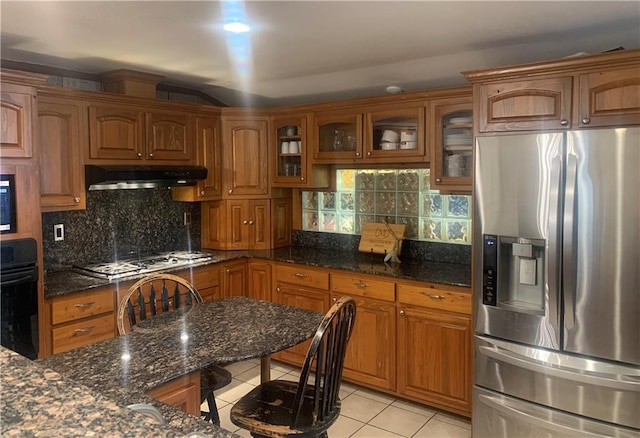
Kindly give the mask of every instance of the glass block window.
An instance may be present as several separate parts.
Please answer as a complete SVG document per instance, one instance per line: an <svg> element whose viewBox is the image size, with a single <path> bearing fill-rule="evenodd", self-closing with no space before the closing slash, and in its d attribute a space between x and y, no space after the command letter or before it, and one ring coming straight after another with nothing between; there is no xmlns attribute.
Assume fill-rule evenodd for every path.
<svg viewBox="0 0 640 438"><path fill-rule="evenodd" d="M443 195L429 187L430 169L401 169L397 170L377 169L339 169L337 173L337 192L302 192L303 230L350 234L359 234L364 224L370 222L383 222L405 224L405 239L436 241L451 243L471 244L471 197L466 195Z"/></svg>

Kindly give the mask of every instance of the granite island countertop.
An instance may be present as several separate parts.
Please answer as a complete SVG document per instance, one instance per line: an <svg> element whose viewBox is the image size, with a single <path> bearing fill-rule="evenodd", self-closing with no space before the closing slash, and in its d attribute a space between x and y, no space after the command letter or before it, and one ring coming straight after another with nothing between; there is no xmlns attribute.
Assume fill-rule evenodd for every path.
<svg viewBox="0 0 640 438"><path fill-rule="evenodd" d="M285 247L272 250L254 251L228 251L202 250L213 255L213 260L200 263L194 263L191 267L203 266L243 258L255 258L278 262L297 264L360 273L379 275L394 278L465 287L471 287L471 265L412 259L401 257L401 263L384 263L382 254L368 254L350 251L332 251L312 249L303 247ZM113 284L118 280L111 281L92 277L68 269L45 273L45 299L74 292L87 290L98 287ZM140 277L133 276L119 281L126 282L134 281ZM175 271L187 269L183 267Z"/></svg>
<svg viewBox="0 0 640 438"><path fill-rule="evenodd" d="M206 302L157 316L145 322L128 334L42 359L38 363L98 393L122 407L135 403L146 403L155 406L161 413L170 427L183 433L197 431L213 437L230 437L235 435L145 395L146 391L176 378L217 363L229 363L266 355L297 344L313 335L324 315L303 309L241 297Z"/></svg>
<svg viewBox="0 0 640 438"><path fill-rule="evenodd" d="M81 437L92 436L129 437L184 437L193 432L198 431L204 436L224 438L237 436L233 434L194 418L185 420L179 429L166 424L160 424L154 419L125 407L127 402L136 403L153 403L157 406L161 404L146 396L130 396L125 403L116 403L115 400L124 400L112 391L99 392L61 375L44 364L40 364L0 346L0 380L2 388L2 397L0 397L0 435L4 437Z"/></svg>

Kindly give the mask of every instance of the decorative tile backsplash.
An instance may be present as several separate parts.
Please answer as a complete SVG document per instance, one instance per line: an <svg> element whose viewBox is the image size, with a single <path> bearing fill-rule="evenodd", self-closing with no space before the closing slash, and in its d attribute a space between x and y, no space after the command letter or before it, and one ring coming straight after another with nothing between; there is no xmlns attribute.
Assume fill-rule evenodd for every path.
<svg viewBox="0 0 640 438"><path fill-rule="evenodd" d="M86 210L43 213L42 218L44 254L44 264L46 269L57 270L76 264L84 264L136 257L142 255L175 250L200 250L201 223L200 203L176 202L172 200L171 191L166 189L157 189L88 191ZM64 224L65 239L61 241L54 241L52 227L56 224ZM184 226L184 213L190 213L191 225Z"/></svg>
<svg viewBox="0 0 640 438"><path fill-rule="evenodd" d="M348 234L359 234L364 224L370 222L384 222L405 224L405 238L410 239L471 245L471 198L466 195L442 195L438 191L430 190L430 169L373 170L369 169L339 169L337 173L337 192L303 192L303 230Z"/></svg>

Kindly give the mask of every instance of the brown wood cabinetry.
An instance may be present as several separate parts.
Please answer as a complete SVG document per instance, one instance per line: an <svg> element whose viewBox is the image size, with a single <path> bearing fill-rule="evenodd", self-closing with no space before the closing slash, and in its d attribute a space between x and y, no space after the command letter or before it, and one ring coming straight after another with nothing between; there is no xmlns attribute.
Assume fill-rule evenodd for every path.
<svg viewBox="0 0 640 438"><path fill-rule="evenodd" d="M346 354L343 374L345 378L350 379L366 385L389 390L396 390L396 325L395 282L383 280L369 276L337 274L331 273L331 294L333 303L345 295L351 296L356 302L357 314L354 327Z"/></svg>
<svg viewBox="0 0 640 438"><path fill-rule="evenodd" d="M244 258L236 261L226 263L221 266L222 282L222 292L223 298L228 298L238 296L248 296L249 286L248 288L247 267L247 262Z"/></svg>
<svg viewBox="0 0 640 438"><path fill-rule="evenodd" d="M595 72L582 74L578 76L579 98L579 109L576 115L578 120L578 126L585 127L619 126L640 124L640 59L634 67L616 70Z"/></svg>
<svg viewBox="0 0 640 438"><path fill-rule="evenodd" d="M616 52L484 70L463 73L473 85L475 122L479 134L521 131L555 130L597 127L635 125L640 124L640 50L627 50Z"/></svg>
<svg viewBox="0 0 640 438"><path fill-rule="evenodd" d="M147 391L147 395L168 405L172 406L197 417L200 417L200 370L186 375L179 377L157 387Z"/></svg>
<svg viewBox="0 0 640 438"><path fill-rule="evenodd" d="M277 187L288 187L311 188L328 187L331 179L329 166L325 165L311 165L310 137L313 131L311 127L312 114L304 114L302 115L283 115L273 116L271 120L272 144L272 173L273 177L272 186Z"/></svg>
<svg viewBox="0 0 640 438"><path fill-rule="evenodd" d="M272 217L271 224L271 248L277 248L291 245L292 239L292 198L276 198L271 200L271 213Z"/></svg>
<svg viewBox="0 0 640 438"><path fill-rule="evenodd" d="M471 295L435 288L398 285L398 392L402 395L465 415L469 415L471 406L471 364L472 358L471 339Z"/></svg>
<svg viewBox="0 0 640 438"><path fill-rule="evenodd" d="M260 299L266 301L271 301L272 294L271 293L271 266L270 262L257 260L250 260L247 265L248 271L248 296L251 298Z"/></svg>
<svg viewBox="0 0 640 438"><path fill-rule="evenodd" d="M84 209L86 205L86 193L84 185L84 169L83 148L86 131L83 116L84 106L78 102L63 98L41 95L38 104L39 155L40 173L40 191L42 211L52 211Z"/></svg>
<svg viewBox="0 0 640 438"><path fill-rule="evenodd" d="M325 270L310 268L306 266L275 264L274 269L274 289L272 297L274 302L324 313L330 308L329 286L329 273ZM273 357L286 362L300 366L304 361L310 340L298 345L277 353Z"/></svg>
<svg viewBox="0 0 640 438"><path fill-rule="evenodd" d="M116 286L105 286L98 289L52 298L51 303L51 319L52 353L55 354L70 350L114 337L116 333L115 318L114 314L116 295Z"/></svg>
<svg viewBox="0 0 640 438"><path fill-rule="evenodd" d="M0 118L1 122L0 133L0 158L28 158L33 156L33 137L32 132L33 122L36 118L35 89L32 87L3 82L0 102ZM5 72L3 69L3 81L5 80Z"/></svg>
<svg viewBox="0 0 640 438"><path fill-rule="evenodd" d="M223 184L224 196L228 198L268 198L270 193L269 177L268 117L230 116L223 118L222 126L224 175L223 176Z"/></svg>
<svg viewBox="0 0 640 438"><path fill-rule="evenodd" d="M198 182L196 186L190 187L181 187L172 189L172 196L175 201L203 201L220 199L222 194L222 157L220 123L220 118L211 116L197 116L195 121L196 131L196 164L208 168L207 178L203 181Z"/></svg>
<svg viewBox="0 0 640 438"><path fill-rule="evenodd" d="M218 299L222 298L221 282L220 277L220 266L216 264L209 265L198 267L176 273L179 276L187 280L197 289L204 301Z"/></svg>
<svg viewBox="0 0 640 438"><path fill-rule="evenodd" d="M124 160L139 162L144 160L149 164L160 164L179 161L189 165L195 159L193 135L194 131L194 119L192 114L176 111L161 109L143 108L125 104L91 102L89 106L89 154L88 161L99 160L105 162L111 161L120 162Z"/></svg>
<svg viewBox="0 0 640 438"><path fill-rule="evenodd" d="M472 97L468 97L432 100L429 104L429 144L431 160L430 183L432 189L447 192L472 192L473 140L472 109Z"/></svg>
<svg viewBox="0 0 640 438"><path fill-rule="evenodd" d="M319 111L315 112L314 117L313 145L314 149L314 162L327 162L331 163L340 162L352 162L353 160L362 158L363 139L362 136L363 114L359 109L335 110Z"/></svg>

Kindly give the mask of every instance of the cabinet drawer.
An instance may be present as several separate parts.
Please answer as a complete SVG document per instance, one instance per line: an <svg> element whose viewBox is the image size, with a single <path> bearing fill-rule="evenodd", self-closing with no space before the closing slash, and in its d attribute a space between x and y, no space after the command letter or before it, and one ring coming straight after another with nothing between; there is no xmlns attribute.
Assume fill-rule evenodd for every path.
<svg viewBox="0 0 640 438"><path fill-rule="evenodd" d="M395 301L395 283L393 282L378 280L363 276L354 276L338 274L332 274L331 279L331 289L333 293L342 294L353 295L383 300L391 301Z"/></svg>
<svg viewBox="0 0 640 438"><path fill-rule="evenodd" d="M217 286L220 284L220 270L219 265L207 265L209 266L200 267L185 271L179 271L176 275L189 281L195 288L199 290Z"/></svg>
<svg viewBox="0 0 640 438"><path fill-rule="evenodd" d="M308 287L326 290L329 290L329 276L328 272L323 272L300 266L287 266L277 265L276 270L276 281Z"/></svg>
<svg viewBox="0 0 640 438"><path fill-rule="evenodd" d="M467 314L471 314L472 300L472 296L470 292L469 293L450 291L433 287L424 287L409 285L398 285L398 303L407 304L460 313Z"/></svg>
<svg viewBox="0 0 640 438"><path fill-rule="evenodd" d="M60 297L53 299L52 304L52 324L57 324L114 311L115 292L113 288L103 288L97 290Z"/></svg>
<svg viewBox="0 0 640 438"><path fill-rule="evenodd" d="M53 354L59 353L115 337L115 323L113 314L109 314L104 316L90 319L80 322L52 329Z"/></svg>

